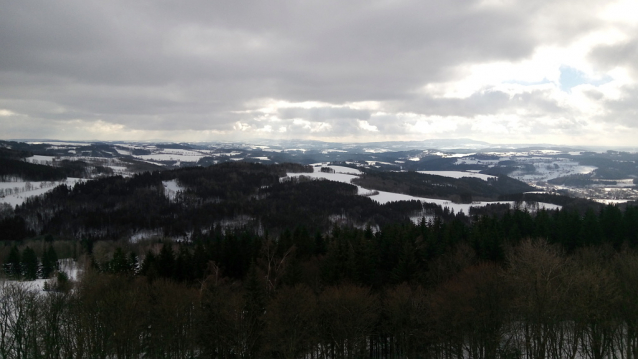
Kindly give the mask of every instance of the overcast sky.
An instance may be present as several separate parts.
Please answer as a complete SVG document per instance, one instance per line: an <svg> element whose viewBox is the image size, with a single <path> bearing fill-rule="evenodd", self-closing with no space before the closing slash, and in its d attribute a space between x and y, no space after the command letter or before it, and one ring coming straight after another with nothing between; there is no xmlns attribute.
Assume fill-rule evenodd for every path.
<svg viewBox="0 0 638 359"><path fill-rule="evenodd" d="M634 0L611 2L596 0L394 0L372 1L317 0L231 1L189 0L172 1L88 0L0 0L0 139L39 138L70 140L103 140L246 141L257 138L304 139L357 142L446 138L469 138L496 143L531 143L635 146L638 142L638 2Z"/></svg>

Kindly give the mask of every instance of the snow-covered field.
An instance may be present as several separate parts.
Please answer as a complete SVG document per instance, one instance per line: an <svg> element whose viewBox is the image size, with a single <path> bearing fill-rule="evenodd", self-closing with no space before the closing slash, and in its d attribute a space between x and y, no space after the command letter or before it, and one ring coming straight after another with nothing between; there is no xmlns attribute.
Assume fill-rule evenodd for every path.
<svg viewBox="0 0 638 359"><path fill-rule="evenodd" d="M484 160L477 159L473 157L463 157L458 159L457 159L455 163L457 165L465 164L466 165L478 165L478 164L482 165L493 166L497 164L500 161L510 159L508 158L500 158L497 160L488 160L482 159Z"/></svg>
<svg viewBox="0 0 638 359"><path fill-rule="evenodd" d="M334 149L325 149L327 150L322 150L322 154L327 154L333 152L343 153L347 153L348 152L344 150Z"/></svg>
<svg viewBox="0 0 638 359"><path fill-rule="evenodd" d="M535 166L535 171L531 173L520 171L514 171L510 176L516 179L527 182L545 181L556 178L566 176L577 174L585 174L590 173L597 169L597 167L580 165L576 162L571 161L567 159L558 159L543 157L531 157L529 158L516 160L520 163L529 164Z"/></svg>
<svg viewBox="0 0 638 359"><path fill-rule="evenodd" d="M124 155L131 155L131 151L130 150L126 150L116 147L113 148L119 153L117 154Z"/></svg>
<svg viewBox="0 0 638 359"><path fill-rule="evenodd" d="M155 153L148 155L141 155L136 157L144 160L163 161L175 161L192 162L196 162L200 160L198 159L208 156L200 153L189 153L188 154L168 153Z"/></svg>
<svg viewBox="0 0 638 359"><path fill-rule="evenodd" d="M608 205L609 204L616 204L625 203L629 201L630 200L624 199L606 199L594 198L591 200Z"/></svg>
<svg viewBox="0 0 638 359"><path fill-rule="evenodd" d="M44 291L44 286L47 281L51 281L51 279L38 279L31 281L22 281L6 280L0 279L0 292L2 289L2 284L8 285L13 283L18 284L22 287L28 290L32 290L40 292ZM73 281L77 281L81 270L78 268L77 263L70 258L60 259L59 262L60 268L60 272L67 274L69 280Z"/></svg>
<svg viewBox="0 0 638 359"><path fill-rule="evenodd" d="M128 171L127 167L123 166L109 165L107 167L111 168L116 175L130 175L130 173Z"/></svg>
<svg viewBox="0 0 638 359"><path fill-rule="evenodd" d="M365 151L363 152L370 153L383 153L388 152L391 150L381 148L373 149L367 148L363 150Z"/></svg>
<svg viewBox="0 0 638 359"><path fill-rule="evenodd" d="M34 156L28 157L25 160L30 163L39 164L44 164L42 165L50 164L54 161L55 157L51 156L35 155Z"/></svg>
<svg viewBox="0 0 638 359"><path fill-rule="evenodd" d="M490 178L498 178L495 176L489 175L472 172L456 171L416 171L419 173L426 174L435 175L454 178L458 179L459 178L467 177L478 178L486 181Z"/></svg>
<svg viewBox="0 0 638 359"><path fill-rule="evenodd" d="M91 143L85 142L73 142L53 141L29 141L28 144L47 144L61 146L87 146L91 145Z"/></svg>
<svg viewBox="0 0 638 359"><path fill-rule="evenodd" d="M15 207L15 206L23 204L27 198L41 195L51 190L61 184L66 184L72 187L76 183L86 181L86 179L74 178L68 178L64 181L48 182L49 181L39 182L0 182L0 189L2 193L0 196L0 203L7 203ZM11 194L6 190L11 189Z"/></svg>
<svg viewBox="0 0 638 359"><path fill-rule="evenodd" d="M443 154L442 157L453 158L458 158L469 157L476 154L477 153L471 152L473 153L461 153L447 154Z"/></svg>
<svg viewBox="0 0 638 359"><path fill-rule="evenodd" d="M362 173L360 170L353 168L341 166L326 166L333 169L334 169L337 174L346 174L361 175Z"/></svg>
<svg viewBox="0 0 638 359"><path fill-rule="evenodd" d="M616 183L616 185L611 185L604 182L604 181L599 184L594 184L593 186L603 187L608 188L627 188L634 187L633 179L622 179L620 180L614 180Z"/></svg>
<svg viewBox="0 0 638 359"><path fill-rule="evenodd" d="M366 195L378 203L383 204L394 201L408 200L416 200L427 203L434 203L443 207L447 207L457 213L461 211L468 215L470 207L480 207L495 203L508 204L513 207L516 203L512 201L484 202L475 202L468 204L455 203L447 200L417 197L404 194L372 190L357 186L359 195ZM352 180L362 173L359 170L346 167L322 165L334 169L336 173L331 173L321 172L319 167L314 167L319 164L313 164L313 173L289 173L287 177L292 177L305 176L313 178L321 178L350 184ZM538 203L538 210L539 209L560 209L562 206L546 203ZM536 208L529 208L529 210L535 210ZM373 192L377 194L370 194Z"/></svg>

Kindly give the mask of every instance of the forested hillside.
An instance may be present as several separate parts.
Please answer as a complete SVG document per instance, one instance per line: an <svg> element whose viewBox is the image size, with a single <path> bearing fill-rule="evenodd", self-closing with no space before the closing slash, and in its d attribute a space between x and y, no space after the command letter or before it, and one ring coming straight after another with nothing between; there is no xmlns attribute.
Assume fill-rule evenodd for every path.
<svg viewBox="0 0 638 359"><path fill-rule="evenodd" d="M73 187L60 186L41 197L27 199L23 205L17 207L13 218L5 220L1 240L20 240L28 232L50 234L59 238L105 240L128 238L141 230L159 231L167 237L187 238L193 231L210 231L215 225L244 219L251 228L265 228L275 233L302 224L312 231L326 231L335 220L372 226L409 220L407 216L423 209L417 202L408 208L380 205L369 198L356 195L357 189L353 185L328 181L312 181L304 178L279 181L288 172L312 171L310 167L292 164L266 166L252 163L225 163L209 167L194 167L162 172L144 173L132 177L112 176L78 184ZM171 196L165 186L167 181L176 181L182 189Z"/></svg>
<svg viewBox="0 0 638 359"><path fill-rule="evenodd" d="M496 199L499 195L521 193L534 190L534 188L522 182L503 175L486 181L476 178L453 178L415 172L393 172L371 171L354 180L353 183L372 189L393 192L403 193L416 196L450 199L459 199L461 195L465 196L470 202L474 199Z"/></svg>
<svg viewBox="0 0 638 359"><path fill-rule="evenodd" d="M0 182L23 181L58 181L70 177L87 178L93 175L108 175L113 173L112 169L102 166L90 165L82 160L70 160L66 159L57 161L52 165L46 165L27 162L25 158L31 156L31 153L24 151L13 150L5 148L0 148Z"/></svg>
<svg viewBox="0 0 638 359"><path fill-rule="evenodd" d="M0 284L0 354L4 358L59 357L94 358L414 358L511 358L550 357L635 358L638 353L638 266L638 208L612 206L528 212L500 203L462 213L417 201L392 202L382 205L358 194L354 185L304 177L282 180L287 172L307 173L313 169L298 164L265 165L243 162L156 172L147 172L129 177L113 176L56 188L44 196L30 199L0 219L0 255L6 278ZM56 272L60 254L77 259L82 273L77 283ZM439 177L407 173L408 187L425 191ZM46 293L38 293L17 281L51 276ZM518 183L499 187L496 180L477 188L475 193L506 193ZM443 189L471 190L473 181L449 181ZM543 194L509 195L512 200L544 200ZM152 239L130 240L143 230L157 234ZM397 177L370 174L377 181L396 181ZM423 215L418 225L408 218Z"/></svg>

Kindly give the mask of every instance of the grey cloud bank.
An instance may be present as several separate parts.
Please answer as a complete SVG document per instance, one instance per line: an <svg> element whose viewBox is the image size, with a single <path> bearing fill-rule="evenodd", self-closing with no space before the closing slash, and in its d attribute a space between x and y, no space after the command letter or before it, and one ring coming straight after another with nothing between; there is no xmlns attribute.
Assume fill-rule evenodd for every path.
<svg viewBox="0 0 638 359"><path fill-rule="evenodd" d="M125 140L163 139L179 141L240 140L249 138L302 139L355 142L469 137L494 143L529 143L634 145L638 134L638 46L638 19L628 14L638 13L636 1L601 2L488 0L478 1L330 1L232 2L186 1L179 2L66 0L62 1L27 0L1 2L0 27L0 138L35 138ZM564 68L572 69L580 76L578 84L566 89Z"/></svg>

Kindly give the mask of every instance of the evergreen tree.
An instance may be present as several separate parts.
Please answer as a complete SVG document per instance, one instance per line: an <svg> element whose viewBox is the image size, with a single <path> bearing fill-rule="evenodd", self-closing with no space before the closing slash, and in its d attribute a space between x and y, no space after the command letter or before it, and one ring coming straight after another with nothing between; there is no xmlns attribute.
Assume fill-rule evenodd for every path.
<svg viewBox="0 0 638 359"><path fill-rule="evenodd" d="M132 251L129 254L128 258L128 262L129 270L134 274L136 274L138 271L139 270L138 266L139 264L137 255Z"/></svg>
<svg viewBox="0 0 638 359"><path fill-rule="evenodd" d="M208 261L208 257L206 253L205 249L201 241L197 243L197 244L194 250L193 259L193 275L194 279L199 279L199 280L203 279L206 268Z"/></svg>
<svg viewBox="0 0 638 359"><path fill-rule="evenodd" d="M417 260L415 256L415 249L413 245L409 242L404 245L404 249L402 254L396 267L392 271L392 276L393 280L397 283L411 283L419 272L419 268Z"/></svg>
<svg viewBox="0 0 638 359"><path fill-rule="evenodd" d="M594 245L598 245L602 243L603 235L602 231L600 227L599 220L594 212L591 208L586 211L582 224L580 234L581 240L583 245L587 246Z"/></svg>
<svg viewBox="0 0 638 359"><path fill-rule="evenodd" d="M124 274L130 272L130 266L122 249L118 247L115 251L112 258L107 267L108 271L115 274Z"/></svg>
<svg viewBox="0 0 638 359"><path fill-rule="evenodd" d="M624 240L623 235L623 225L622 220L623 214L617 206L610 204L603 208L600 215L600 222L604 236L609 243L613 244L616 249L620 249L621 244Z"/></svg>
<svg viewBox="0 0 638 359"><path fill-rule="evenodd" d="M306 228L303 226L296 228L293 234L293 242L297 249L296 254L301 259L306 259L314 253L315 249L315 244L313 238L309 234Z"/></svg>
<svg viewBox="0 0 638 359"><path fill-rule="evenodd" d="M177 282L189 281L193 279L192 261L192 257L186 246L181 245L177 257L174 262L174 266L173 277Z"/></svg>
<svg viewBox="0 0 638 359"><path fill-rule="evenodd" d="M5 270L8 275L16 280L22 276L21 257L18 248L14 245L11 249L9 254L5 262Z"/></svg>
<svg viewBox="0 0 638 359"><path fill-rule="evenodd" d="M22 254L22 266L25 280L33 280L37 279L38 269L38 260L34 250L27 246Z"/></svg>
<svg viewBox="0 0 638 359"><path fill-rule="evenodd" d="M282 279L283 283L289 286L294 286L298 284L302 281L303 273L301 267L301 263L299 259L296 251L292 251L287 258L287 262L284 275Z"/></svg>
<svg viewBox="0 0 638 359"><path fill-rule="evenodd" d="M42 259L42 263L41 278L49 278L54 271L58 269L58 261L57 254L54 249L53 246L49 245L48 249L43 252Z"/></svg>
<svg viewBox="0 0 638 359"><path fill-rule="evenodd" d="M157 259L157 267L158 275L163 278L169 278L173 276L174 271L175 259L171 243L164 243L160 252Z"/></svg>
<svg viewBox="0 0 638 359"><path fill-rule="evenodd" d="M314 250L315 250L314 254L318 255L322 255L326 253L327 249L325 241L321 233L320 232L316 232L314 240Z"/></svg>
<svg viewBox="0 0 638 359"><path fill-rule="evenodd" d="M140 274L146 276L150 282L158 276L157 259L153 252L149 250L146 254L142 263L140 270Z"/></svg>

